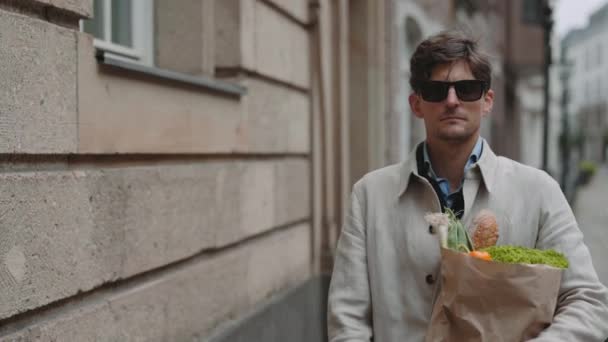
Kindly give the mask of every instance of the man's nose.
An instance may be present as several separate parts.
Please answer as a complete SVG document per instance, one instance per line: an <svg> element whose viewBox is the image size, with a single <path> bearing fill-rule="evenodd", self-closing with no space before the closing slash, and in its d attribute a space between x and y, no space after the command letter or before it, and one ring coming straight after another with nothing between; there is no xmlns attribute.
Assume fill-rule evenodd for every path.
<svg viewBox="0 0 608 342"><path fill-rule="evenodd" d="M448 91L447 97L446 100L446 104L450 106L455 106L459 104L460 102L459 98L457 96L454 86L451 86Z"/></svg>

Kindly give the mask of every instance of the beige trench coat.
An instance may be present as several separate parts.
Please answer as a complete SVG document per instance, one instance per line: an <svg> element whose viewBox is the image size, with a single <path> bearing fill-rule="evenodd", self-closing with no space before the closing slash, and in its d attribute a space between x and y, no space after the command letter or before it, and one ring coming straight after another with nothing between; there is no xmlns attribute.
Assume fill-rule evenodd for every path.
<svg viewBox="0 0 608 342"><path fill-rule="evenodd" d="M439 201L430 183L418 175L415 153L411 153L407 161L369 173L354 185L351 201L335 254L335 261L329 293L328 310L328 329L330 342L356 341L395 342L423 341L429 321L438 284L440 252L437 240L424 219L424 213L441 211ZM568 257L571 266L564 272L556 313L552 324L535 341L603 341L608 335L608 291L598 280L589 253L571 210L558 184L544 172L495 155L484 140L484 149L479 162L466 172L463 188L465 205L464 222L468 228L476 213L485 208L491 209L497 216L500 232L498 244L508 244L545 249L552 248L562 252Z"/></svg>

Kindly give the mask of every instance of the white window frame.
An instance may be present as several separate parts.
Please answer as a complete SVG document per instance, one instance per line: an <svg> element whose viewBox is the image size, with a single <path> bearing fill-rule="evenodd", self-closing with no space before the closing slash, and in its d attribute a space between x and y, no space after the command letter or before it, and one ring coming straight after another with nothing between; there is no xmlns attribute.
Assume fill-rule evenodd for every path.
<svg viewBox="0 0 608 342"><path fill-rule="evenodd" d="M133 47L125 46L111 42L112 17L111 4L110 0L103 0L104 19L103 26L103 38L94 37L94 46L99 49L111 54L117 58L150 66L154 65L153 52L154 31L153 20L153 16L154 10L153 5L153 1L147 0L132 0L131 20L132 28L132 37ZM83 31L83 22L81 19L80 24L80 30Z"/></svg>

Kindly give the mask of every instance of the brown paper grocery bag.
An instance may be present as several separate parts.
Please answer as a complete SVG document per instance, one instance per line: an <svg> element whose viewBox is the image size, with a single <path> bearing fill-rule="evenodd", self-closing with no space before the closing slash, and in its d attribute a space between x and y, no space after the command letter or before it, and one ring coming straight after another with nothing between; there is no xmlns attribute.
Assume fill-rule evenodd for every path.
<svg viewBox="0 0 608 342"><path fill-rule="evenodd" d="M426 338L427 342L498 341L523 341L535 337L552 322L556 306L562 273L561 269L543 265L509 264L483 260L447 249L442 249L441 278L441 287L434 306Z"/></svg>

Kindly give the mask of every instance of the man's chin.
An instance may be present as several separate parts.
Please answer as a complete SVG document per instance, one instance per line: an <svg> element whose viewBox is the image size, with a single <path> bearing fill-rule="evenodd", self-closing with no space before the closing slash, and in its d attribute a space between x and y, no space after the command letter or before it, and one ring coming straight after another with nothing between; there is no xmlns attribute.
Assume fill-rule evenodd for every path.
<svg viewBox="0 0 608 342"><path fill-rule="evenodd" d="M474 136L474 134L467 132L441 132L438 136L440 140L456 143L460 143L470 141Z"/></svg>

